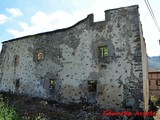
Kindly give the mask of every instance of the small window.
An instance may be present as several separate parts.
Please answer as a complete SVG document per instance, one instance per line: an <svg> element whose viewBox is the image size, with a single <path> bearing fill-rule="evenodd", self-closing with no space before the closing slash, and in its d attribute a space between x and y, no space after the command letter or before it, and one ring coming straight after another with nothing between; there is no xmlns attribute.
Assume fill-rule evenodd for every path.
<svg viewBox="0 0 160 120"><path fill-rule="evenodd" d="M89 80L88 83L88 92L97 92L97 81L95 80Z"/></svg>
<svg viewBox="0 0 160 120"><path fill-rule="evenodd" d="M18 62L18 58L16 56L15 58L15 64L19 63Z"/></svg>
<svg viewBox="0 0 160 120"><path fill-rule="evenodd" d="M52 90L54 89L56 84L56 80L50 79L49 82L49 89L53 89Z"/></svg>
<svg viewBox="0 0 160 120"><path fill-rule="evenodd" d="M160 80L157 80L156 83L159 87L160 85Z"/></svg>
<svg viewBox="0 0 160 120"><path fill-rule="evenodd" d="M108 47L106 46L103 46L99 47L99 57L102 58L107 58L108 56Z"/></svg>
<svg viewBox="0 0 160 120"><path fill-rule="evenodd" d="M16 79L15 87L18 88L20 85L20 83L19 79Z"/></svg>
<svg viewBox="0 0 160 120"><path fill-rule="evenodd" d="M14 57L14 66L17 67L19 63L19 57L20 56L16 55Z"/></svg>
<svg viewBox="0 0 160 120"><path fill-rule="evenodd" d="M43 49L39 48L40 49L36 49L36 51L35 51L33 59L35 62L44 60L45 56L45 54L43 53L45 53Z"/></svg>
<svg viewBox="0 0 160 120"><path fill-rule="evenodd" d="M42 52L38 52L37 55L37 60L39 61L44 59L44 54Z"/></svg>

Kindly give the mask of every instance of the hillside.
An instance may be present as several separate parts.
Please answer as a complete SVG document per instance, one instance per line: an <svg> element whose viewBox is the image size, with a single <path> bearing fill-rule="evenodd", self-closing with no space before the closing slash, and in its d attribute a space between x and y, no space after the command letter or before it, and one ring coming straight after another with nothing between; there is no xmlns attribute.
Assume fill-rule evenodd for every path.
<svg viewBox="0 0 160 120"><path fill-rule="evenodd" d="M156 56L150 57L148 55L148 66L150 70L160 70L160 56Z"/></svg>

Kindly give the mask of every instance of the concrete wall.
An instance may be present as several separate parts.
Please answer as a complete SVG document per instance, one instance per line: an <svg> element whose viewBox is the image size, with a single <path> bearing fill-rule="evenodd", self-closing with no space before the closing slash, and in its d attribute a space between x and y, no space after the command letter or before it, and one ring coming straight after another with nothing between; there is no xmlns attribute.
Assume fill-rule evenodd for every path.
<svg viewBox="0 0 160 120"><path fill-rule="evenodd" d="M2 77L0 87L1 90L6 91L11 91L32 96L36 96L55 100L66 103L71 102L86 102L93 103L95 102L102 107L107 109L112 108L120 110L126 106L131 106L136 110L140 105L140 101L144 101L143 94L142 62L141 45L141 38L139 22L138 6L131 6L129 7L110 10L105 11L105 21L98 22L94 22L92 13L85 19L81 21L69 28L48 32L24 37L4 42L2 49ZM107 45L109 52L106 61L100 62L98 55L98 47ZM97 80L97 92L88 92L88 80ZM49 89L49 80L52 79L56 81L55 87L54 91ZM43 60L37 60L36 56L37 52L43 52Z"/></svg>

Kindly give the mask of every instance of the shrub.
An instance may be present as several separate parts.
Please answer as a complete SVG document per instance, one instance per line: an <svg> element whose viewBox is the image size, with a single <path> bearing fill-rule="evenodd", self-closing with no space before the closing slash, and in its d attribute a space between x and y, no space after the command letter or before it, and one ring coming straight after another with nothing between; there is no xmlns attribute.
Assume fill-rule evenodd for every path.
<svg viewBox="0 0 160 120"><path fill-rule="evenodd" d="M150 98L151 100L154 104L158 101L158 97L157 96L153 96L153 94Z"/></svg>
<svg viewBox="0 0 160 120"><path fill-rule="evenodd" d="M15 107L9 106L8 106L5 104L6 103L1 100L0 103L0 120L20 120L19 116L17 114L15 109L13 108Z"/></svg>

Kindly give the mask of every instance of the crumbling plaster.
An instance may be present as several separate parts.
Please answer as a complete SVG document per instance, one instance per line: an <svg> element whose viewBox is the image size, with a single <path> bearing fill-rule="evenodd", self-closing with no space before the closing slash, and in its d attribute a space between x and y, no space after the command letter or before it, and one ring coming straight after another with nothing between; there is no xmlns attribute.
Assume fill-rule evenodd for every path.
<svg viewBox="0 0 160 120"><path fill-rule="evenodd" d="M140 105L139 101L143 101L143 90L142 67L141 40L141 36L140 32L138 6L132 6L128 7L110 10L105 11L105 21L97 22L93 22L93 15L88 15L88 17L73 26L69 28L28 36L4 42L1 53L2 57L2 75L0 87L0 90L16 92L22 94L26 94L59 101L67 103L72 102L79 102L86 101L84 102L94 103L94 102L104 108L109 108L120 109L127 105L129 106L136 107ZM98 46L107 45L109 50L107 61L104 63L100 62L98 56ZM97 80L97 93L89 93L87 82L89 80ZM35 54L36 50L41 50L44 54L44 59L40 61L36 61ZM54 79L56 82L55 88L52 92L49 88L49 79ZM19 55L19 64L15 68L13 59L15 55ZM18 89L15 88L15 80L20 79L20 84Z"/></svg>

